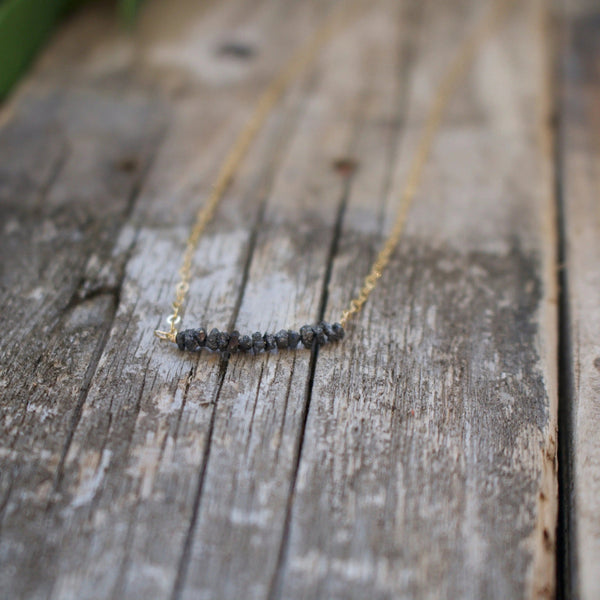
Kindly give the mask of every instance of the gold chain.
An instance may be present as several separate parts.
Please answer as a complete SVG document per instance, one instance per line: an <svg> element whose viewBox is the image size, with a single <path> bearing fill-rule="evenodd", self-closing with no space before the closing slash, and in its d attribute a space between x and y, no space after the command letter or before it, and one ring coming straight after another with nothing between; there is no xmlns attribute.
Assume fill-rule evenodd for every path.
<svg viewBox="0 0 600 600"><path fill-rule="evenodd" d="M360 3L354 1L349 11L347 3L342 2L317 31L306 45L291 59L280 73L271 83L260 98L253 114L239 135L221 167L206 204L198 211L195 222L186 243L182 264L179 270L180 280L175 289L175 297L172 305L173 313L166 319L170 327L168 331L155 330L155 334L162 339L175 342L181 312L189 287L194 254L201 236L210 221L254 139L289 84L311 64L318 52L335 34L354 12ZM425 122L424 130L401 195L399 211L391 232L378 255L358 294L350 303L347 309L343 311L340 322L345 327L350 317L359 312L375 287L401 237L411 203L416 193L424 167L447 105L458 82L475 56L477 50L488 34L493 29L506 7L515 0L496 0L494 7L487 19L482 22L463 43L437 91L433 105Z"/></svg>
<svg viewBox="0 0 600 600"><path fill-rule="evenodd" d="M349 319L360 311L379 280L401 238L411 204L415 195L436 134L439 128L446 108L458 83L475 57L477 51L490 32L492 32L508 7L515 0L497 0L489 14L470 35L461 46L438 88L434 101L424 125L424 130L409 170L406 182L401 194L399 210L392 229L363 283L358 295L350 301L348 308L342 312L340 323L345 327Z"/></svg>
<svg viewBox="0 0 600 600"><path fill-rule="evenodd" d="M320 50L335 34L354 12L359 3L355 1L351 6L352 10L348 10L348 5L342 1L337 9L333 11L325 22L312 37L291 59L280 73L270 84L260 98L253 114L239 135L221 167L206 204L199 211L187 241L182 263L179 272L180 280L175 289L175 298L172 303L173 313L166 319L170 327L169 331L154 331L159 338L175 342L180 313L188 291L194 254L201 235L213 217L219 204L255 137L289 84L309 66Z"/></svg>

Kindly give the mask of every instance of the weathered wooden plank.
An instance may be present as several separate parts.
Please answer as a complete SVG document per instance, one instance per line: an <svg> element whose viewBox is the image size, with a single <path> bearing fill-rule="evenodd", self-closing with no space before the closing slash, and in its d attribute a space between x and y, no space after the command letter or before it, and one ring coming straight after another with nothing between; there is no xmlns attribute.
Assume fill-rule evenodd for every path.
<svg viewBox="0 0 600 600"><path fill-rule="evenodd" d="M412 20L390 2L384 12L370 11L337 37L318 62L317 78L295 136L281 164L269 195L237 323L242 327L276 330L290 323L298 325L319 320L328 281L327 266L336 242L336 229L351 181L335 167L335 161L354 154L359 139L369 130L374 143L389 148L403 106L399 101L399 45L409 48ZM312 367L309 351L261 358L237 357L231 361L218 398L212 442L197 525L194 531L190 557L190 567L183 597L269 598L279 565L280 541L285 532L290 485L296 466L311 391ZM381 161L374 169L379 177L385 177L390 158L378 152ZM193 569L192 565L203 565L203 570Z"/></svg>
<svg viewBox="0 0 600 600"><path fill-rule="evenodd" d="M523 597L551 592L553 569L555 374L550 172L536 127L543 119L540 48L535 32L535 2L526 3L485 51L446 123L411 219L408 238L350 339L337 349L247 357L183 356L152 337L169 302L188 224L258 93L295 46L322 18L324 3L178 3L149 5L133 40L110 28L101 7L87 9L58 39L14 104L18 112L43 88L68 121L25 111L21 122L33 138L2 174L6 197L13 200L25 189L38 209L22 208L33 232L46 230L40 211L51 213L65 237L87 234L79 246L32 246L30 259L3 271L3 290L17 312L25 294L11 282L51 251L58 262L37 287L38 301L48 304L55 295L65 298L30 324L28 306L5 322L35 339L36 323L58 322L48 342L23 360L7 335L3 377L15 363L26 376L22 387L7 379L1 410L15 448L3 443L2 478L1 584L14 598L391 597L461 593L464 597ZM360 282L387 226L431 93L464 29L484 9L471 2L400 4L385 0L341 33L270 118L199 249L186 321L269 330L336 314ZM37 132L51 124L74 151L67 157L50 137L51 154L33 152ZM142 179L165 122L169 131L147 176ZM337 158L359 161L354 175L331 167ZM26 233L1 252L18 257L27 240ZM0 142L12 148L18 136L5 129ZM80 343L67 324L83 323ZM86 316L75 319L71 303ZM104 167L117 161L122 173Z"/></svg>
<svg viewBox="0 0 600 600"><path fill-rule="evenodd" d="M131 518L123 504L119 509L128 518L142 523L123 544L140 553L139 560L132 559L130 571L124 571L119 584L124 591L139 590L139 585L158 585L156 581L148 580L147 571L140 572L140 565L148 562L148 539L156 546L156 559L171 566L171 574L176 573L177 562L164 552L165 540L156 543L157 534L173 538L179 531L185 534L189 522L197 511L201 533L198 537L207 544L216 537L216 552L207 551L199 558L194 557L193 528L190 534L190 556L185 550L175 587L183 586L186 564L203 565L200 584L212 595L238 597L249 589L247 578L254 584L249 593L263 595L272 578L278 555L278 542L284 521L288 487L289 473L295 462L294 452L302 418L305 385L308 379L309 352L297 359L292 354L252 361L239 357L243 365L243 379L235 361L223 381L217 380L213 386L218 392L218 406L225 409L215 414L213 425L212 406L198 406L197 402L207 395L210 362L203 362L187 388L186 410L205 416L206 430L198 432L199 422L184 414L179 422L175 444L179 447L186 445L201 449L207 435L212 442L211 456L227 451L220 464L214 459L211 468L202 465L207 459L202 452L189 458L189 479L200 470L200 481L191 490L190 514L173 514L173 524L165 528L164 505L143 507ZM340 85L339 67L352 68L357 76L361 65L348 59L340 64L339 49L325 74L318 75L319 91L313 93L319 102L308 101L302 120L295 126L296 136L290 140L284 134L272 151L272 157L261 154L250 158L248 170L253 178L264 164L270 171L278 165L277 156L285 151L286 157L275 183L268 183L272 176L267 173L259 181L264 192L243 203L244 209L256 211L263 194L269 193L270 201L260 228L266 230L267 237L259 235L240 310L238 325L242 328L279 327L296 320L300 322L315 319L314 308L318 308L321 286L312 284L324 277L337 209L336 202L326 202L327 195L342 196L345 183L330 164L352 135L356 105L360 100L360 93L353 93L349 103L347 85ZM239 268L232 269L229 283L225 265L218 260L219 253L231 260L232 240L249 234L244 226L249 220L246 214L240 219L230 215L232 231L224 234L223 229L228 229L228 222L220 217L215 225L216 232L200 250L199 256L208 256L203 269L209 273L199 279L190 297L206 301L208 314L212 313L215 325L224 325L235 310L236 288L244 280ZM216 475L237 483L249 472L246 465L238 465L238 457L248 443L244 429L256 427L259 437L272 422L285 424L284 430L274 429L271 443L257 448L255 457L247 457L251 464L256 463L255 479L261 480L259 468L264 471L262 489L273 488L273 497L264 494L259 499L275 517L264 529L263 539L245 545L238 542L248 536L248 526L243 510L225 501L225 486L211 482ZM73 448L74 463L80 459L79 439L87 448L96 436L85 429L99 421L106 407L101 401L108 383L102 379L97 391L92 389ZM161 435L147 436L148 425L139 416L140 431L116 438L133 436L133 461L140 454L151 456L160 450ZM186 468L180 449L175 456L163 455L152 491L159 499L162 486L160 478L168 476L167 484L172 483L173 471ZM248 183L243 174L238 187L232 189L231 200L224 207L226 214L239 212L239 203L247 194ZM237 530L233 527L231 543L223 537L227 529L211 526L223 505L227 511L227 521L239 519ZM297 176L313 170L324 173L324 181L317 186L313 180L306 180L307 188L301 185ZM112 544L118 532L105 526L94 535L101 545L103 537ZM243 409L245 418L238 414L234 432L219 430L230 421L231 403L237 414ZM284 396L289 388L289 399L279 407L285 412L272 414L272 397ZM256 401L262 403L263 409L252 411L250 402L255 399L254 389L258 384L262 391ZM237 576L222 590L228 582L222 573L232 562ZM220 294L214 282L224 279L230 287ZM189 577L194 590L199 573L190 566ZM280 469L260 455L266 451L271 459L279 457ZM180 245L175 244L169 260L179 259ZM215 377L221 377L218 361L212 360ZM178 544L170 544L174 551L187 547L184 539ZM154 387L144 391L143 412L146 396L151 401ZM360 86L360 78L344 76L341 82L348 80ZM297 223L299 209L310 226ZM111 570L99 564L96 570L107 572L106 578L112 577ZM115 468L115 485L119 485L122 470ZM271 270L280 274L277 286L273 285ZM145 256L142 267L157 266ZM110 440L103 446L114 452L115 442ZM249 499L243 502L252 502L255 493L249 485ZM193 304L188 312L203 317ZM151 302L155 303L153 287L147 293ZM234 556L226 563L221 560L224 555ZM116 334L115 344L121 346L120 334ZM294 375L292 382L284 375L291 371ZM156 511L164 516L157 522ZM144 276L134 274L143 284ZM158 523L158 531L153 529L152 522ZM206 536L202 531L203 527L210 529ZM164 364L164 355L156 358ZM210 268L215 271L210 282ZM195 140L202 136L194 131ZM110 469L105 476L110 482ZM342 54L350 40L346 39ZM155 245L157 235L150 239ZM77 554L85 550L78 546Z"/></svg>
<svg viewBox="0 0 600 600"><path fill-rule="evenodd" d="M159 352L152 363L152 352L158 348L152 333L168 303L189 219L231 140L245 119L251 103L285 52L277 47L290 42L273 34L289 19L292 42L315 26L309 6L299 11L283 6L278 14L263 4L258 13L249 16L246 7L219 9L191 31L185 47L180 38L170 47L163 30L147 52L147 69L165 69L165 60L172 63L165 80L178 102L166 146L142 196L139 210L132 216L132 223L143 222L145 226L138 232L112 333L90 389L65 465L53 456L49 462L57 463L58 490L50 510L58 520L36 558L41 561L50 548L51 563L38 577L27 564L18 575L45 594L50 580L55 597L93 596L99 588L118 597L133 585L135 594L141 589L152 590L152 595L169 595L176 578L181 553L197 499L195 478L201 477L206 429L210 428L212 408L201 402L215 394L221 375L217 359L209 360L209 370L203 369L200 400L194 393L199 384L187 387L190 369L197 359L182 361L179 354ZM240 175L241 194L253 193L240 212L238 191L233 190L235 204L223 211L215 240L209 236L198 251L206 257L201 274L192 289L189 312L204 316L195 306L206 304L215 325L225 325L236 306L252 231L252 223L259 214L262 195L256 191L270 178L269 171L287 135L289 107L284 105L275 126L259 148L247 176ZM229 38L213 39L205 47L194 73L178 72L185 65L186 53L196 50L197 40L206 40L214 30L221 32L233 29L233 40L274 40L265 49L258 48L262 60L228 69L228 58L219 49ZM88 69L105 73L112 60L132 53L125 43L108 57L91 52ZM223 65L225 89L214 88L215 72ZM196 158L199 139L214 151ZM242 16L249 32L237 32L232 24ZM147 566L135 558L138 542ZM31 527L42 532L47 526L38 519ZM182 508L172 510L173 494ZM125 228L123 238L128 239L129 228ZM158 468L164 455L164 468ZM122 553L111 550L122 546Z"/></svg>
<svg viewBox="0 0 600 600"><path fill-rule="evenodd" d="M560 168L565 238L565 288L568 307L565 315L568 337L565 341L568 360L565 365L568 384L565 394L566 410L563 416L567 437L563 437L566 453L561 458L568 464L565 475L571 479L565 482L565 509L570 512L568 538L566 548L570 555L567 565L571 570L566 585L574 597L589 600L600 597L600 578L597 573L600 560L600 444L598 436L600 425L599 399L600 395L600 283L598 266L600 257L600 146L598 133L600 125L600 75L598 68L600 57L600 12L597 5L587 2L571 2L565 27L564 48L561 73L561 105Z"/></svg>
<svg viewBox="0 0 600 600"><path fill-rule="evenodd" d="M119 93L98 93L107 81L100 82L90 73L85 73L70 85L45 85L43 73L53 70L51 66L41 69L7 110L11 114L0 134L2 235L0 239L1 272L0 361L2 410L0 471L1 475L0 586L7 597L35 597L37 586L43 581L45 597L53 566L51 527L47 527L45 509L57 483L57 467L101 353L118 303L119 287L131 240L115 252L115 241L136 200L138 187L149 165L163 127L161 112L152 98L121 82ZM57 47L53 67L74 54ZM96 21L96 34L102 36L108 22ZM77 36L80 45L86 38Z"/></svg>
<svg viewBox="0 0 600 600"><path fill-rule="evenodd" d="M554 287L551 178L548 148L540 148L540 127L546 124L538 7L533 3L521 3L498 36L484 47L471 76L448 115L409 220L405 240L344 345L320 352L290 515L290 527L278 586L280 598L448 597L491 598L552 597L556 503L555 291ZM371 180L367 137L357 151L363 166L351 192L330 286L328 312L337 313L356 290L390 221L377 216L393 214L419 124L446 60L444 49L455 44L465 23L478 16L469 3L429 4L422 16L430 32L416 55L406 125L399 149L397 170L390 188L374 195L383 182Z"/></svg>

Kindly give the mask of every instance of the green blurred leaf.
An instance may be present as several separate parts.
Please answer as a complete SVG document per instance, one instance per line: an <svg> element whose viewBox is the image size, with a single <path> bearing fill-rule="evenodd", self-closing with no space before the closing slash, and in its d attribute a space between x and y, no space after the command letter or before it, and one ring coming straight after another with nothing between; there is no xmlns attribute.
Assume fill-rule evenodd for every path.
<svg viewBox="0 0 600 600"><path fill-rule="evenodd" d="M0 4L0 99L4 97L32 58L40 45L46 38L66 4L67 0L7 0Z"/></svg>
<svg viewBox="0 0 600 600"><path fill-rule="evenodd" d="M44 42L62 14L81 5L85 0L0 0L0 101L4 98L29 64L39 48ZM126 24L131 25L135 20L141 0L119 0L118 5L120 17Z"/></svg>
<svg viewBox="0 0 600 600"><path fill-rule="evenodd" d="M141 0L120 0L119 5L119 10L121 18L126 25L132 25L136 18L139 7Z"/></svg>

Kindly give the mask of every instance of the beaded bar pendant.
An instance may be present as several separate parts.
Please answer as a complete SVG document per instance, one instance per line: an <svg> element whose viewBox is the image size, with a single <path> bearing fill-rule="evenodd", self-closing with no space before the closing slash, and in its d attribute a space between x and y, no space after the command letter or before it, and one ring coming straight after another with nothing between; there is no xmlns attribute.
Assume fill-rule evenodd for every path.
<svg viewBox="0 0 600 600"><path fill-rule="evenodd" d="M342 340L345 334L343 326L339 323L330 324L324 321L316 325L305 325L298 331L282 329L275 334L256 332L251 335L242 335L236 330L230 333L224 332L214 328L208 333L205 328L191 329L178 332L175 340L179 349L183 351L197 352L203 349L224 353L250 352L255 353L277 349L296 349L300 341L305 348L311 349L315 344L320 346L330 342L336 342Z"/></svg>

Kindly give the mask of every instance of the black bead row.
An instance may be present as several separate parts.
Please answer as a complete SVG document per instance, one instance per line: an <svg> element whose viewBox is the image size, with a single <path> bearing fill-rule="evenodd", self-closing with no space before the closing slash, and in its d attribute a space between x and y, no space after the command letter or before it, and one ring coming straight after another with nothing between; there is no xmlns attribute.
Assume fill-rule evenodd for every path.
<svg viewBox="0 0 600 600"><path fill-rule="evenodd" d="M330 324L324 321L316 325L305 325L298 331L283 329L274 334L256 332L251 335L241 335L237 330L230 333L223 332L215 328L208 333L205 328L191 329L178 332L176 338L176 343L181 351L199 351L204 348L225 353L270 351L276 349L295 349L300 341L305 348L312 348L314 344L322 345L328 342L335 342L343 339L345 333L341 323Z"/></svg>

